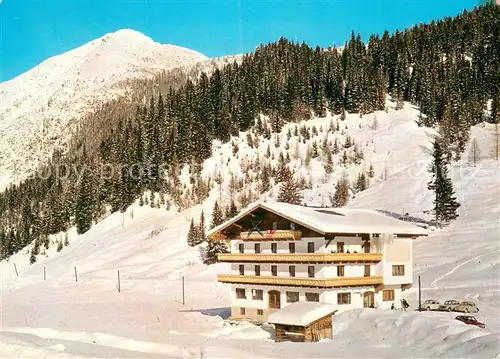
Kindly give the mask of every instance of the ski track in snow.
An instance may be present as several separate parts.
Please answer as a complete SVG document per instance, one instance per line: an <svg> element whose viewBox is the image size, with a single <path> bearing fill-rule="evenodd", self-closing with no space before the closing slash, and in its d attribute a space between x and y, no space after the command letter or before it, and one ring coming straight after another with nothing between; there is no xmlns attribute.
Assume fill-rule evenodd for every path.
<svg viewBox="0 0 500 359"><path fill-rule="evenodd" d="M484 253L467 260L456 266L448 272L445 274L439 277L431 282L431 285L434 285L441 280L447 277L463 266L468 264L477 259L488 256L493 255L500 252L500 249L493 252Z"/></svg>

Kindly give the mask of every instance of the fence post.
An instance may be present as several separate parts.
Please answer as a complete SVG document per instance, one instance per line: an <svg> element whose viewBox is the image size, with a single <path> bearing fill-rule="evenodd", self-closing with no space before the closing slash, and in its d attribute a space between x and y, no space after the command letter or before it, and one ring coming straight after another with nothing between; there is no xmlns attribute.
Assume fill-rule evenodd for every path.
<svg viewBox="0 0 500 359"><path fill-rule="evenodd" d="M421 283L420 274L418 277L418 295L419 309L417 310L421 311L421 306L422 308L421 301Z"/></svg>
<svg viewBox="0 0 500 359"><path fill-rule="evenodd" d="M18 278L19 276L16 264L15 265L15 261L13 264L15 269L16 275Z"/></svg>
<svg viewBox="0 0 500 359"><path fill-rule="evenodd" d="M78 278L77 269L75 265L74 269L76 282L78 282Z"/></svg>
<svg viewBox="0 0 500 359"><path fill-rule="evenodd" d="M44 265L44 282L46 279L46 268Z"/></svg>
<svg viewBox="0 0 500 359"><path fill-rule="evenodd" d="M182 304L185 305L185 278L186 277L182 276Z"/></svg>
<svg viewBox="0 0 500 359"><path fill-rule="evenodd" d="M118 269L117 273L118 285L117 289L118 287L118 291L119 293L121 292L120 277L120 273Z"/></svg>

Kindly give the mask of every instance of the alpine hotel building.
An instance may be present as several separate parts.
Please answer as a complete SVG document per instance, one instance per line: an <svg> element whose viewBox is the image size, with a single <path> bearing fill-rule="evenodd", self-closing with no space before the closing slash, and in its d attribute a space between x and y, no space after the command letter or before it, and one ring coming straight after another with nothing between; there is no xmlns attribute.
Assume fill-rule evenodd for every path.
<svg viewBox="0 0 500 359"><path fill-rule="evenodd" d="M269 314L292 303L301 301L320 302L336 305L339 312L349 309L368 307L389 309L393 303L396 308L401 306L401 293L412 286L412 240L427 233L425 229L393 218L376 211L336 208L314 208L275 202L259 202L250 206L238 215L210 231L207 236L211 239L227 241L231 253L219 254L218 261L230 263L231 272L218 275L218 281L231 285L231 298L232 316L266 322Z"/></svg>

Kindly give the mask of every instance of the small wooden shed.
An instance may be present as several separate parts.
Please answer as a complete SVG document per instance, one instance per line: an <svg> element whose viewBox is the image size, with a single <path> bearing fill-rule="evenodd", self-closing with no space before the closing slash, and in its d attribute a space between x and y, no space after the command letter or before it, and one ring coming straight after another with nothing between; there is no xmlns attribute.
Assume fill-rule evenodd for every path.
<svg viewBox="0 0 500 359"><path fill-rule="evenodd" d="M335 305L315 302L296 302L270 314L268 318L268 322L274 325L276 333L275 342L285 341L302 342L315 342L327 338L333 338L333 316L337 309Z"/></svg>

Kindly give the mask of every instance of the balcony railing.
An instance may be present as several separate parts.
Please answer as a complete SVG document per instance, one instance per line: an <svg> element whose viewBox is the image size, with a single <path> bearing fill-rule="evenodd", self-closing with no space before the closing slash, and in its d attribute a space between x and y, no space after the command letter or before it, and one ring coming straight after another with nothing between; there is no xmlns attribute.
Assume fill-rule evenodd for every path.
<svg viewBox="0 0 500 359"><path fill-rule="evenodd" d="M298 253L271 254L233 253L228 253L226 254L219 254L217 259L221 262L257 262L280 263L374 263L382 261L382 253Z"/></svg>
<svg viewBox="0 0 500 359"><path fill-rule="evenodd" d="M301 232L293 230L261 230L259 231L251 231L241 232L238 239L247 240L259 240L257 241L266 240L301 240Z"/></svg>
<svg viewBox="0 0 500 359"><path fill-rule="evenodd" d="M358 286L370 286L383 284L383 276L363 277L342 277L326 279L301 278L295 277L256 276L236 275L218 275L218 281L223 283L242 284L255 284L266 285L289 286L320 287L319 288L347 287Z"/></svg>

